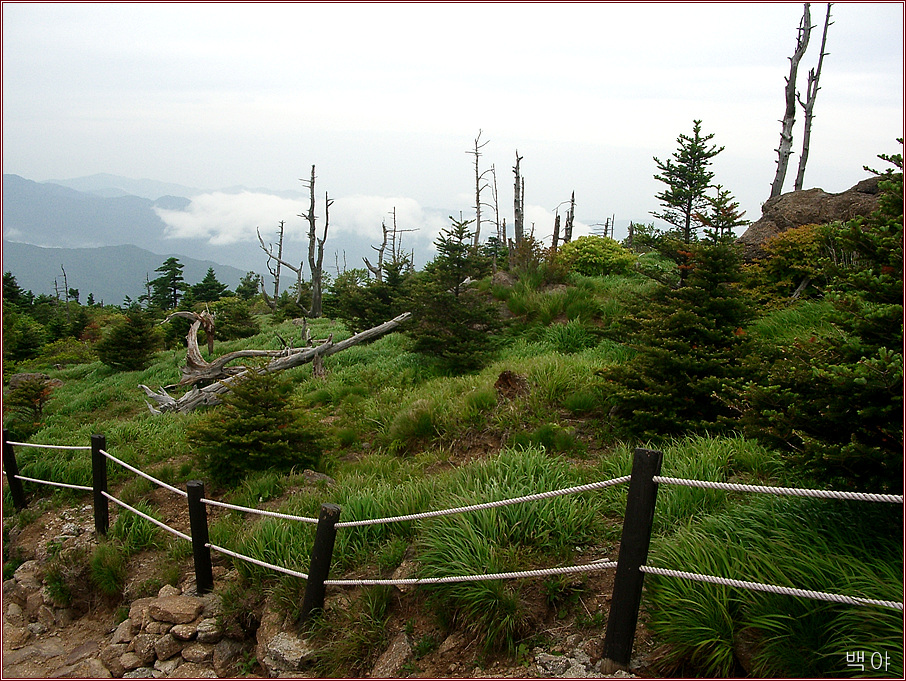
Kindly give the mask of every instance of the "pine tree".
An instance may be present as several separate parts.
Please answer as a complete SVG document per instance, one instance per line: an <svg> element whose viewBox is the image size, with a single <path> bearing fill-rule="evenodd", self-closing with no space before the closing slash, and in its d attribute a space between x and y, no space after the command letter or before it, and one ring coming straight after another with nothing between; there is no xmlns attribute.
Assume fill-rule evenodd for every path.
<svg viewBox="0 0 906 681"><path fill-rule="evenodd" d="M194 302L213 302L229 294L229 288L217 280L215 272L213 268L208 268L207 272L202 281L190 287L190 291Z"/></svg>
<svg viewBox="0 0 906 681"><path fill-rule="evenodd" d="M149 363L158 344L158 334L149 315L140 308L138 304L134 303L125 311L125 318L113 326L96 345L96 351L100 360L111 368L127 371L144 369Z"/></svg>
<svg viewBox="0 0 906 681"><path fill-rule="evenodd" d="M149 282L152 291L150 304L162 310L170 310L178 307L182 292L188 289L183 277L183 266L176 257L170 257L159 267L154 271L161 274L161 276Z"/></svg>
<svg viewBox="0 0 906 681"><path fill-rule="evenodd" d="M727 244L694 244L689 251L690 269L685 287L660 286L649 301L640 301L638 309L628 323L632 346L638 353L628 362L605 373L613 382L609 398L615 418L616 428L635 438L656 439L691 431L716 431L733 426L736 415L721 398L728 384L740 384L745 372L743 361L750 345L743 328L752 319L752 306L738 284L742 277L740 258L734 247Z"/></svg>
<svg viewBox="0 0 906 681"><path fill-rule="evenodd" d="M250 472L269 470L285 471L316 467L321 454L320 437L316 424L304 411L291 404L292 384L274 374L258 374L253 372L248 378L236 384L222 399L223 403L189 428L188 441L193 446L202 466L216 483L223 485L236 485Z"/></svg>
<svg viewBox="0 0 906 681"><path fill-rule="evenodd" d="M436 359L443 368L453 373L461 373L479 368L494 349L494 333L499 329L500 323L496 308L469 285L469 280L484 276L490 268L490 261L476 253L471 245L472 233L468 228L471 222L451 218L452 226L442 232L435 244L439 254L413 281L412 307L413 319L407 333L414 341L413 350Z"/></svg>
<svg viewBox="0 0 906 681"><path fill-rule="evenodd" d="M714 175L708 168L712 159L725 148L707 144L713 138L713 134L701 136L701 120L694 120L692 137L681 133L677 139L679 147L673 154L673 158L663 162L655 156L654 160L660 173L655 175L655 179L667 185L666 189L655 196L662 204L663 212L651 214L674 227L682 244L688 245L697 240L697 230L701 225L700 216L704 215L709 206L707 192L711 185ZM680 284L685 281L688 263L685 249L679 248Z"/></svg>

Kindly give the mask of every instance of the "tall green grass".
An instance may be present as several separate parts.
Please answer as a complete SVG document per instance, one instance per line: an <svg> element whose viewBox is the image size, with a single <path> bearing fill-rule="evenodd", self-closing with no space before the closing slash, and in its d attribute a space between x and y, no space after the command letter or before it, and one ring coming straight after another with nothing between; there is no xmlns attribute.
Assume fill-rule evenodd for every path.
<svg viewBox="0 0 906 681"><path fill-rule="evenodd" d="M682 528L675 535L656 539L649 562L656 566L763 583L899 602L903 594L901 510L879 503L768 497L759 495L747 503L737 505ZM852 606L650 575L646 579L651 629L668 644L666 673L680 668L711 676L729 676L738 671L740 638L749 632L751 660L746 671L755 676L816 677L849 675L845 662L846 651L885 649L890 655L892 676L903 676L903 613L879 607Z"/></svg>

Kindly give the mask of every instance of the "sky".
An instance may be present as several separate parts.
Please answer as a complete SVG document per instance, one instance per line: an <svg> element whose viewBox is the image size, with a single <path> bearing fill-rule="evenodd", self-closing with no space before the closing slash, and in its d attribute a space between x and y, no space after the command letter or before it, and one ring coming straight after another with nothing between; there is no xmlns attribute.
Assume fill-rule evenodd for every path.
<svg viewBox="0 0 906 681"><path fill-rule="evenodd" d="M332 228L379 243L381 222L395 206L400 229L418 229L425 240L449 224L448 215L474 216L474 140L481 133L481 169L495 168L501 217L513 224L513 167L517 150L525 183L526 224L541 238L551 235L554 212L576 191L577 236L613 215L620 226L631 220L648 223L658 210L655 156L666 160L697 119L724 151L712 160L715 180L733 193L750 221L759 218L775 174L785 82L802 12L801 3L491 3L445 4L185 3L61 4L4 2L2 7L3 59L3 171L39 181L105 173L181 184L204 190L184 213L162 212L170 237L202 236L214 243L257 242L253 229L286 220L289 231L301 235L303 203L254 191L231 195L216 190L234 186L302 191L312 165L316 165L319 201L330 192ZM878 153L897 153L903 132L903 3L834 3L817 99L805 185L837 193L867 177L863 165L882 166ZM826 4L811 4L812 41L800 67L799 90L817 63ZM802 114L799 110L785 192L792 190L802 139Z"/></svg>

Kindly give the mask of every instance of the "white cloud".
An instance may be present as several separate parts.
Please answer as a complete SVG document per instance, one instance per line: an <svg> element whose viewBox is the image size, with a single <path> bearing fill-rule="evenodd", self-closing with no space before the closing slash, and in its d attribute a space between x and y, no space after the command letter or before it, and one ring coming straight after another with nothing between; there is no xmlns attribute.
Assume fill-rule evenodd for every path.
<svg viewBox="0 0 906 681"><path fill-rule="evenodd" d="M215 245L225 245L243 241L256 240L256 228L260 227L264 238L282 221L286 221L286 234L291 238L300 233L301 219L297 217L306 207L303 201L282 198L274 195L244 191L237 194L216 192L195 196L185 211L170 210L154 208L158 215L166 225L165 236L169 238L202 238Z"/></svg>

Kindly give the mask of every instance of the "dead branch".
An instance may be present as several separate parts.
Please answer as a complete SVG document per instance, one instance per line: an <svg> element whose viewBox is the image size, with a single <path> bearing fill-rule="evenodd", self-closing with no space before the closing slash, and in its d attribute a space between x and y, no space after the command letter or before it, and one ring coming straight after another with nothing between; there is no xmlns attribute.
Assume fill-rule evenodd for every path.
<svg viewBox="0 0 906 681"><path fill-rule="evenodd" d="M262 374L281 371L319 360L385 334L397 328L410 316L408 312L382 324L335 343L331 336L321 344L314 347L290 348L275 351L259 350L248 350L229 353L209 363L202 358L197 346L197 333L202 324L201 315L194 321L188 337L187 366L182 369L183 379L179 385L195 384L206 380L214 382L200 388L196 385L182 397L173 398L162 387L156 392L144 385L138 385L156 405L146 402L150 411L156 414L171 411L181 413L189 412L200 406L218 404L222 395L230 391L234 384L252 371ZM242 357L271 357L271 361L262 368L237 367L227 368L225 364ZM170 316L185 316L195 314L182 312ZM196 366L189 368L193 362Z"/></svg>

